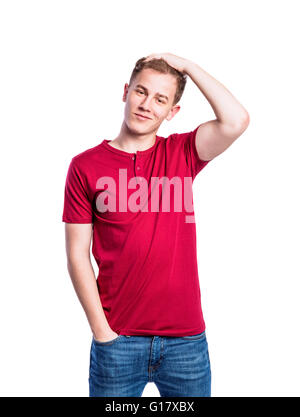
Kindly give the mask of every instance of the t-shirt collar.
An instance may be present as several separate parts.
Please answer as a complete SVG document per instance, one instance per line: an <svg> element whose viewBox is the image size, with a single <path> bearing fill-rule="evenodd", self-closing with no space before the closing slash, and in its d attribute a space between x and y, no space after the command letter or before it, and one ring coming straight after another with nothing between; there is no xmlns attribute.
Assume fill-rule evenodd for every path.
<svg viewBox="0 0 300 417"><path fill-rule="evenodd" d="M160 139L160 136L156 135L156 139L154 144L149 148L145 150L140 151L136 151L136 153L133 152L131 153L112 147L114 146L109 145L109 142L112 140L104 139L101 143L101 145L105 147L108 150L115 153L120 155L127 156L131 157L136 154L141 156L149 154L154 151Z"/></svg>

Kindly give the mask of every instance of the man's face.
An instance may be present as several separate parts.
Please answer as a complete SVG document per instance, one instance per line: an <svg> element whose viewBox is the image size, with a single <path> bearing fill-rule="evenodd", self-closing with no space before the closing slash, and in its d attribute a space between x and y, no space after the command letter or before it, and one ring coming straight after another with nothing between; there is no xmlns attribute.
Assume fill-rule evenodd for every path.
<svg viewBox="0 0 300 417"><path fill-rule="evenodd" d="M148 68L139 72L128 89L128 84L125 84L123 99L126 103L125 110L125 121L129 129L135 133L146 134L155 131L157 131L164 119L171 120L179 110L180 106L176 105L172 105L175 95L177 86L175 77L170 74L163 74L157 71ZM138 117L137 114L147 117L143 118Z"/></svg>

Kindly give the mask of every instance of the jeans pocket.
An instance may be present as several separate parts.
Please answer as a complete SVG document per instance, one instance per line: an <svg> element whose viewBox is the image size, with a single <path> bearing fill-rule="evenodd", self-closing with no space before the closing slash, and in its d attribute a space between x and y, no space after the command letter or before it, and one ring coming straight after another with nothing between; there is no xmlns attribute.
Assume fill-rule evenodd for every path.
<svg viewBox="0 0 300 417"><path fill-rule="evenodd" d="M187 340L197 340L205 338L206 334L205 331L203 332L198 334L187 336L182 336L182 339Z"/></svg>
<svg viewBox="0 0 300 417"><path fill-rule="evenodd" d="M103 345L110 345L114 343L122 337L124 336L122 335L118 335L117 337L111 340L105 342L101 342L97 340L93 337L93 343L96 345L102 346Z"/></svg>

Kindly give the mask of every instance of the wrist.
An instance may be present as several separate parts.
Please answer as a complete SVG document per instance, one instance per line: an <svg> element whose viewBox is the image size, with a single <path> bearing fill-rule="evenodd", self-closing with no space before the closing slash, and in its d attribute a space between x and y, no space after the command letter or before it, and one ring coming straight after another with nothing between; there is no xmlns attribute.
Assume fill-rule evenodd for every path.
<svg viewBox="0 0 300 417"><path fill-rule="evenodd" d="M91 328L94 338L99 339L103 338L104 337L112 331L109 325L104 325L100 326L97 326L93 328Z"/></svg>
<svg viewBox="0 0 300 417"><path fill-rule="evenodd" d="M184 66L183 72L186 74L190 76L191 73L197 64L192 61L188 60L186 60Z"/></svg>

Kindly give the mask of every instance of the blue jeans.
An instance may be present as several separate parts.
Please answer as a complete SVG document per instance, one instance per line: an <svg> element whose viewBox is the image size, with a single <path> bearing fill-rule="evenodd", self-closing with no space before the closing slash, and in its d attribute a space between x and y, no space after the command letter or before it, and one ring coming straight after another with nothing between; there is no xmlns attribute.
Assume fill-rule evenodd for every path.
<svg viewBox="0 0 300 417"><path fill-rule="evenodd" d="M210 361L205 331L197 335L180 337L160 336L130 336L120 335L111 341L105 342L98 342L93 337L90 353L89 386L89 397L141 397L147 382L154 382L158 389L161 397L211 397L211 376Z"/></svg>

